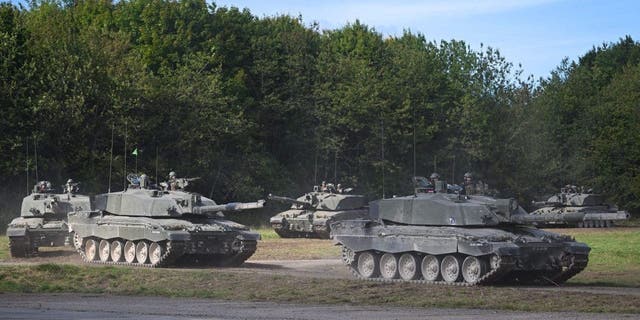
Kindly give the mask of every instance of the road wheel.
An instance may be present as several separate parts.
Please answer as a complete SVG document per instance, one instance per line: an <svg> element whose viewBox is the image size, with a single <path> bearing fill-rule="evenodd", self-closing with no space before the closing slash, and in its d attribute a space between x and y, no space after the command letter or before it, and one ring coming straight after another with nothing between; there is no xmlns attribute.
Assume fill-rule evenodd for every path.
<svg viewBox="0 0 640 320"><path fill-rule="evenodd" d="M97 241L91 238L90 238L85 241L85 245L84 252L87 260L89 261L93 261L97 260L98 256L98 245Z"/></svg>
<svg viewBox="0 0 640 320"><path fill-rule="evenodd" d="M111 243L111 253L110 251L111 260L116 262L120 262L124 260L124 245L122 241L118 240L113 240Z"/></svg>
<svg viewBox="0 0 640 320"><path fill-rule="evenodd" d="M161 260L164 253L164 249L162 245L156 242L154 242L150 245L149 250L149 258L150 262L154 265L158 264Z"/></svg>
<svg viewBox="0 0 640 320"><path fill-rule="evenodd" d="M398 260L398 270L400 277L404 280L414 280L419 277L418 264L418 260L414 254L408 253L403 253Z"/></svg>
<svg viewBox="0 0 640 320"><path fill-rule="evenodd" d="M430 281L436 281L440 279L440 262L436 256L432 255L427 255L423 257L421 264L421 268L422 274L425 280Z"/></svg>
<svg viewBox="0 0 640 320"><path fill-rule="evenodd" d="M378 266L378 262L379 258L376 254L370 251L365 251L358 254L357 261L357 270L362 277L367 278L374 278L378 276L379 272Z"/></svg>
<svg viewBox="0 0 640 320"><path fill-rule="evenodd" d="M395 255L390 253L384 253L380 259L380 272L383 278L387 279L391 279L398 278L398 265L397 260Z"/></svg>
<svg viewBox="0 0 640 320"><path fill-rule="evenodd" d="M144 264L148 262L149 254L149 245L146 241L142 240L136 244L136 258L139 264Z"/></svg>
<svg viewBox="0 0 640 320"><path fill-rule="evenodd" d="M109 241L104 239L100 241L99 246L99 257L101 261L105 262L109 261L110 257L110 252L111 250Z"/></svg>
<svg viewBox="0 0 640 320"><path fill-rule="evenodd" d="M474 284L480 280L482 276L486 273L486 263L482 260L476 257L469 256L462 262L462 273L464 280L468 283Z"/></svg>
<svg viewBox="0 0 640 320"><path fill-rule="evenodd" d="M443 258L441 265L441 272L443 280L450 283L456 282L461 279L460 264L460 260L456 256L452 255L448 255Z"/></svg>
<svg viewBox="0 0 640 320"><path fill-rule="evenodd" d="M126 262L130 263L134 263L136 260L136 247L134 242L132 241L128 241L125 243L124 250L124 257Z"/></svg>

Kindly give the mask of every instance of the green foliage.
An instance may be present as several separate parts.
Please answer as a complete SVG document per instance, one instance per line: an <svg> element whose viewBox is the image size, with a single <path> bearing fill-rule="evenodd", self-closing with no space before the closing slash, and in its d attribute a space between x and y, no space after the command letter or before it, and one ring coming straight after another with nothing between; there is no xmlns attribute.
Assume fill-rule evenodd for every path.
<svg viewBox="0 0 640 320"><path fill-rule="evenodd" d="M117 191L127 171L138 170L160 180L172 169L185 176L200 176L193 189L219 201L257 199L271 192L295 196L326 180L352 186L373 198L411 192L410 177L437 171L450 182L459 182L463 173L469 170L506 194L529 200L542 191L551 191L566 183L588 184L606 193L626 209L640 210L638 101L639 45L629 37L593 49L576 62L565 61L548 79L521 81L519 71L492 47L473 50L463 41L430 42L423 35L406 31L402 36L386 38L359 20L336 30L319 31L316 24L306 25L301 17L281 16L257 18L246 9L218 7L203 0L63 1L34 1L28 10L5 3L0 5L0 101L1 110L0 163L4 185L13 181L12 198L23 194L35 181L35 152L38 156L38 176L58 184L70 177L81 181L84 193L105 192L109 180ZM130 153L135 147L141 152L135 157ZM113 133L113 160L110 152Z"/></svg>

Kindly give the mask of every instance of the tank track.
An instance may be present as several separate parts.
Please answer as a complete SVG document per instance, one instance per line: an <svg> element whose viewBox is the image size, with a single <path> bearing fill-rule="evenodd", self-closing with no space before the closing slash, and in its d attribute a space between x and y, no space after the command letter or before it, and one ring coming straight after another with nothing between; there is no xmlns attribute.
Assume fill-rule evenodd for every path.
<svg viewBox="0 0 640 320"><path fill-rule="evenodd" d="M467 287L492 284L496 282L504 276L509 273L515 264L512 261L502 258L497 262L499 266L483 275L476 283L459 282L433 281L421 279L411 280L407 280L399 278L397 279L388 279L380 277L372 278L366 278L360 275L356 267L356 261L349 262L349 258L347 253L345 253L345 247L343 246L342 260L346 265L348 270L357 278L361 280L376 282L393 283L409 283L422 284L437 285L456 286Z"/></svg>
<svg viewBox="0 0 640 320"><path fill-rule="evenodd" d="M32 247L30 240L28 236L21 236L19 237L9 237L9 247L10 255L15 258L25 258L30 257L34 255L38 252L37 248Z"/></svg>
<svg viewBox="0 0 640 320"><path fill-rule="evenodd" d="M586 220L575 225L573 226L580 228L607 228L615 226L615 224L614 220Z"/></svg>
<svg viewBox="0 0 640 320"><path fill-rule="evenodd" d="M552 279L550 279L553 284L559 285L565 282L585 269L588 263L588 256L584 255L579 255L572 258L569 267L561 272Z"/></svg>
<svg viewBox="0 0 640 320"><path fill-rule="evenodd" d="M240 247L241 247L240 251L232 254L213 254L209 255L205 254L188 254L181 257L179 262L180 264L189 266L193 265L223 267L237 267L241 265L254 254L257 248L257 241L253 240L242 240Z"/></svg>
<svg viewBox="0 0 640 320"><path fill-rule="evenodd" d="M282 238L300 238L323 239L330 239L330 231L316 231L312 232L292 231L288 229L280 228L274 228L274 231Z"/></svg>
<svg viewBox="0 0 640 320"><path fill-rule="evenodd" d="M116 265L140 267L154 268L170 266L174 262L181 256L184 254L184 244L179 242L167 241L166 244L164 253L157 263L145 263L143 264L135 262L115 261L89 260L84 251L84 245L81 238L76 235L74 237L74 246L85 263L108 265ZM99 238L95 238L98 240L103 240Z"/></svg>

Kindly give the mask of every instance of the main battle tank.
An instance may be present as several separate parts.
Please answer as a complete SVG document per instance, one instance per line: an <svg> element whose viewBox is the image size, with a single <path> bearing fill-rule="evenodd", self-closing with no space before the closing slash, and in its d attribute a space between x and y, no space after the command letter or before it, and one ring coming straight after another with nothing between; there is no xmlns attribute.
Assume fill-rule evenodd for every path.
<svg viewBox="0 0 640 320"><path fill-rule="evenodd" d="M541 217L530 216L512 199L497 199L484 196L467 196L443 193L422 193L410 196L378 200L370 204L368 220L340 221L333 224L331 235L335 242L342 246L343 261L358 278L394 281L400 280L416 282L467 285L489 284L500 282L561 284L586 267L590 248L568 236L547 232L528 225Z"/></svg>
<svg viewBox="0 0 640 320"><path fill-rule="evenodd" d="M32 193L24 198L22 202L20 217L13 219L8 226L6 233L9 239L9 249L12 257L27 257L37 253L39 247L54 247L71 245L69 229L67 223L67 214L70 212L91 210L90 198L86 196L77 194L78 189L77 184L70 179L64 187L64 194L55 194L50 181L40 181L35 185Z"/></svg>
<svg viewBox="0 0 640 320"><path fill-rule="evenodd" d="M611 227L615 222L627 220L631 217L628 212L619 210L617 207L605 203L604 199L602 195L596 194L589 192L583 192L574 186L566 186L565 188L561 188L561 192L552 196L546 201L532 203L539 208L532 212L531 215L550 217L558 217L561 219L549 219L545 226L581 227ZM580 215L584 218L568 222L561 218L566 215Z"/></svg>
<svg viewBox="0 0 640 320"><path fill-rule="evenodd" d="M320 190L316 185L313 192L308 193L296 199L285 197L269 195L269 199L282 202L291 203L291 208L274 216L270 219L270 223L277 234L283 238L294 238L299 237L329 239L330 229L331 223L342 220L350 220L363 218L367 213L365 196L349 194L350 189L343 190L334 188L331 184L324 191Z"/></svg>
<svg viewBox="0 0 640 320"><path fill-rule="evenodd" d="M182 190L161 190L148 188L145 176L128 175L131 186L124 191L102 194L95 197L95 211L75 212L69 215L70 229L75 232L74 245L85 261L93 263L133 265L137 266L158 267L171 265L180 260L193 261L218 266L239 266L255 252L260 235L251 231L244 225L224 219L221 212L262 208L265 200L249 203L239 203L217 204L212 200L195 193L186 192Z"/></svg>

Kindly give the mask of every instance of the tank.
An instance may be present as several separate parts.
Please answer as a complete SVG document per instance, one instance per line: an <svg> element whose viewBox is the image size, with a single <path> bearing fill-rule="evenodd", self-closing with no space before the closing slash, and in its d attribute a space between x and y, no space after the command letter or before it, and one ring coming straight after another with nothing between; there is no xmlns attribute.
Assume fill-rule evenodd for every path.
<svg viewBox="0 0 640 320"><path fill-rule="evenodd" d="M285 197L270 195L268 199L292 204L291 208L274 216L270 220L271 226L280 237L285 238L298 238L302 237L309 238L329 239L330 231L330 225L334 222L347 219L351 220L365 217L367 213L366 207L367 203L363 195L348 194L352 189L347 189L335 188L330 183L327 187L321 188L315 186L313 192L310 192L296 199Z"/></svg>
<svg viewBox="0 0 640 320"><path fill-rule="evenodd" d="M237 203L217 204L212 200L198 194L179 190L161 190L148 187L145 176L129 175L128 179L131 183L125 191L102 194L95 196L93 211L74 212L69 215L69 224L74 233L74 246L86 262L106 264L119 264L150 267L162 267L174 265L185 261L224 267L239 266L255 252L260 235L250 231L248 227L224 218L222 212L226 212L262 208L265 200L248 203Z"/></svg>
<svg viewBox="0 0 640 320"><path fill-rule="evenodd" d="M90 197L78 194L78 184L69 179L62 194L56 194L49 181L40 181L35 185L31 194L22 199L20 217L14 219L9 223L6 233L9 239L10 256L15 257L29 257L37 254L40 247L58 247L71 245L71 237L67 222L67 214L71 212L91 210Z"/></svg>
<svg viewBox="0 0 640 320"><path fill-rule="evenodd" d="M560 189L560 193L554 195L542 202L534 202L533 205L538 208L530 214L532 215L550 217L557 217L557 219L546 219L549 221L542 225L547 226L576 227L582 228L586 227L590 228L595 227L611 227L616 222L627 220L631 217L628 212L620 210L615 206L605 203L603 195L592 193L590 189L585 192L584 188L578 188L575 186L567 186ZM567 215L581 215L582 219L570 221L561 218Z"/></svg>
<svg viewBox="0 0 640 320"><path fill-rule="evenodd" d="M542 218L527 214L514 199L497 199L485 196L468 196L437 192L433 193L420 193L410 196L378 200L370 203L368 219L338 221L332 225L331 237L342 249L342 260L358 278L382 281L402 281L459 285L482 285L500 283L520 283L561 284L587 267L590 248L570 237L538 229L531 224Z"/></svg>

